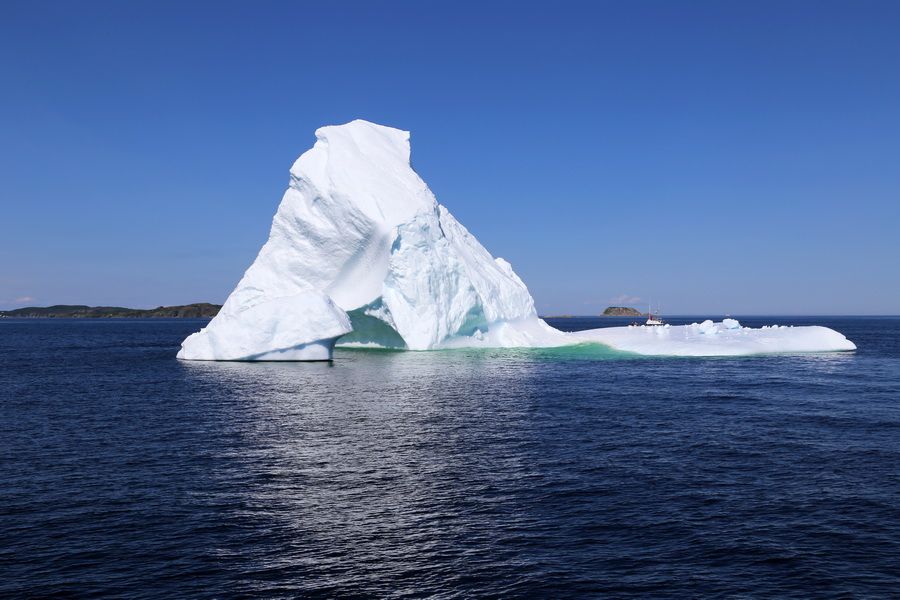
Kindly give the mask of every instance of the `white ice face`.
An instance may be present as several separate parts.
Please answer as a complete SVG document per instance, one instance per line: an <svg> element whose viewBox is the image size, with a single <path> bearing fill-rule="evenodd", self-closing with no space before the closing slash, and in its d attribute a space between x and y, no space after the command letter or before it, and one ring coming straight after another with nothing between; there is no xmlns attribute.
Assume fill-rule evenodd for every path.
<svg viewBox="0 0 900 600"><path fill-rule="evenodd" d="M537 320L532 297L507 262L495 258L441 205L410 165L409 132L357 120L345 125L319 128L316 144L291 167L291 181L274 218L269 238L219 313L206 328L186 339L178 356L186 359L231 360L321 358L322 348L330 349L337 339L349 333L341 342L424 350L434 348L456 338L480 337L510 321Z"/></svg>
<svg viewBox="0 0 900 600"><path fill-rule="evenodd" d="M492 256L436 199L422 179L410 167L409 133L359 120L344 125L324 127L316 131L317 142L290 168L291 182L274 217L269 238L219 313L204 329L186 338L177 357L192 360L330 360L334 344L392 347L416 350L465 346L557 346L593 341L636 352L655 354L693 354L685 348L698 348L700 352L739 354L742 347L754 351L790 351L767 342L715 344L689 333L648 338L629 330L615 335L611 328L569 335L552 328L538 318L528 289L506 261ZM834 336L781 334L777 337L796 350L848 350L844 336L823 328L792 329L823 329L845 340L842 345ZM722 331L749 331L727 323Z"/></svg>

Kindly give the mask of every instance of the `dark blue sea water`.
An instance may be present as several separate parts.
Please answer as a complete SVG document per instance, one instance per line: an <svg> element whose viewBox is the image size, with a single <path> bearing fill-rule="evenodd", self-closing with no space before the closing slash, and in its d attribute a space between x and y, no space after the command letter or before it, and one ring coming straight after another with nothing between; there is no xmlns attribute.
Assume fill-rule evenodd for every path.
<svg viewBox="0 0 900 600"><path fill-rule="evenodd" d="M747 324L816 322L838 329L859 345L855 353L706 359L634 358L600 350L400 352L343 350L333 363L186 363L174 359L180 340L203 324L197 321L40 320L0 322L0 597L54 595L130 597L589 597L897 597L900 587L900 322L896 318L741 319ZM555 320L555 325L571 329L623 323L629 320Z"/></svg>

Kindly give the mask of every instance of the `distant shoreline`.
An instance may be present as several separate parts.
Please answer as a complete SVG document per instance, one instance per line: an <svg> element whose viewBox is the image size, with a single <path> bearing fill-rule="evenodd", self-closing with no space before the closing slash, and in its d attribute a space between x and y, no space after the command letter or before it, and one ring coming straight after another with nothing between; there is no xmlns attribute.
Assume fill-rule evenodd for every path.
<svg viewBox="0 0 900 600"><path fill-rule="evenodd" d="M537 315L541 319L583 319L587 318L608 319L614 319L635 318L635 316L629 315L614 315L592 314L586 315ZM643 317L646 315L639 315L636 317Z"/></svg>
<svg viewBox="0 0 900 600"><path fill-rule="evenodd" d="M171 306L162 306L152 309L136 309L121 307L74 305L57 305L46 307L27 307L5 311L0 311L0 318L85 318L89 319L110 318L210 318L215 316L221 308L221 305L206 303L195 303L195 304Z"/></svg>
<svg viewBox="0 0 900 600"><path fill-rule="evenodd" d="M613 306L609 306L599 315L590 315L588 316L595 317L643 317L647 315L631 307ZM563 315L557 315L541 316L541 318L582 318L589 315L578 315L565 314Z"/></svg>

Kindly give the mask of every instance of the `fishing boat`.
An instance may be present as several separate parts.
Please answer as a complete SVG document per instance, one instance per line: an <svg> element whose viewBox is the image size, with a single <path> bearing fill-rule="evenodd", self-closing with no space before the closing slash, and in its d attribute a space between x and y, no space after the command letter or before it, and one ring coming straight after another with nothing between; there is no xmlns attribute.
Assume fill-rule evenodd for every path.
<svg viewBox="0 0 900 600"><path fill-rule="evenodd" d="M646 326L662 326L666 324L662 319L660 315L660 309L659 304L655 313L652 311L652 307L648 304L648 317L645 323Z"/></svg>

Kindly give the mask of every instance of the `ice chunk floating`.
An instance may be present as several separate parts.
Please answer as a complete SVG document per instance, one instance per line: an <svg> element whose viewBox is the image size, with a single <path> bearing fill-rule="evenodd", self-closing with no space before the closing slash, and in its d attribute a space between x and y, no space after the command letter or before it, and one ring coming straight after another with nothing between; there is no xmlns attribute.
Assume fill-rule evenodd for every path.
<svg viewBox="0 0 900 600"><path fill-rule="evenodd" d="M648 326L604 328L572 333L571 336L586 342L599 342L620 350L649 355L690 356L725 356L778 353L853 350L857 347L841 334L829 328L818 326L789 327L785 326L769 326L757 329L740 326L739 322L733 319L725 319L720 324L709 320L682 326Z"/></svg>
<svg viewBox="0 0 900 600"><path fill-rule="evenodd" d="M848 350L856 347L836 331L820 327L749 329L732 322L674 327L617 327L573 333L559 332L537 317L532 297L509 263L493 256L437 201L428 187L410 166L409 132L358 120L344 125L324 127L316 131L317 142L291 166L290 183L273 220L269 238L214 320L184 341L177 357L190 360L330 360L335 344L422 350L451 347L542 347L594 342L641 354L726 355L778 352Z"/></svg>

